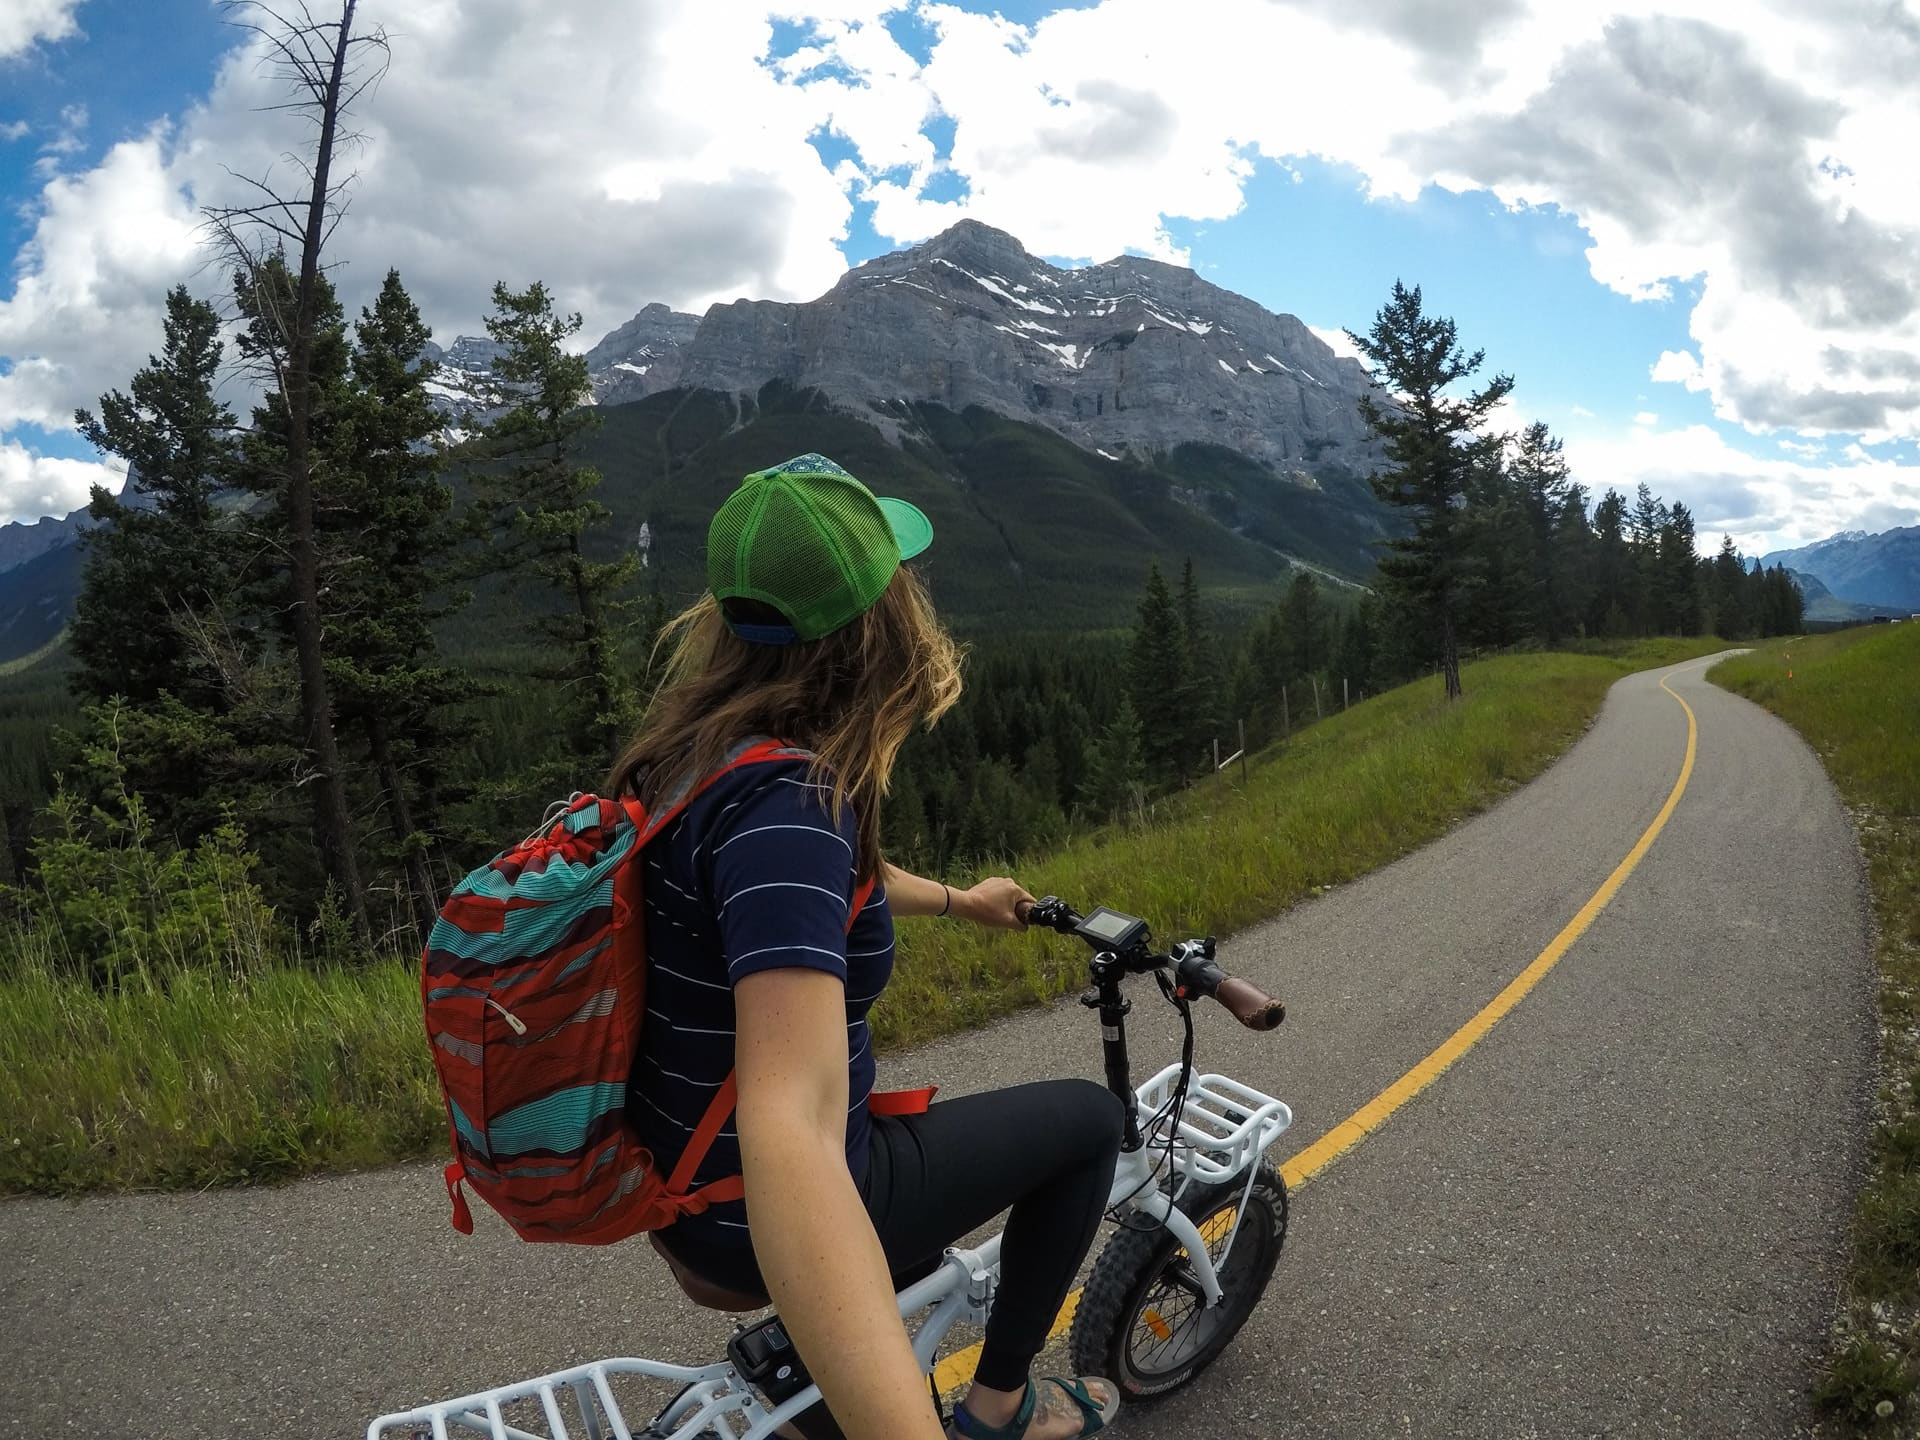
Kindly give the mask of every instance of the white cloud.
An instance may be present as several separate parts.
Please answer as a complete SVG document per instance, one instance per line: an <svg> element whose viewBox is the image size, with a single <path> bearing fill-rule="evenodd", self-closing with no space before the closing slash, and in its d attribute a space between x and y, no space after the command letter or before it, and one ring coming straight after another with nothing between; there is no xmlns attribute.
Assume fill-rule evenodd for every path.
<svg viewBox="0 0 1920 1440"><path fill-rule="evenodd" d="M389 265L397 267L442 340L477 327L493 282L546 280L563 308L584 312L588 342L654 300L698 310L719 299L814 297L845 272L842 239L852 210L843 181L829 172L807 139L835 107L762 64L772 37L768 11L689 0L622 0L586 9L381 0L361 5L363 24L392 27L392 70L355 119L366 140L346 161L355 173L350 214L331 251L348 305L368 299ZM219 299L223 279L197 243L198 207L243 194L226 170L294 181L282 153L301 147L301 122L260 109L279 94L254 57L237 51L220 66L209 97L171 123L112 147L93 169L48 177L0 312L0 436L25 423L56 428L109 387L122 387L158 343L164 290L177 281ZM0 496L0 520L31 517ZM75 112L63 128L76 137L85 115Z"/></svg>
<svg viewBox="0 0 1920 1440"><path fill-rule="evenodd" d="M872 87L868 109L900 117L933 102L956 125L950 167L968 198L935 204L923 192L940 167L898 161L898 126L845 132L861 151L878 230L901 243L919 240L964 214L1005 227L1046 252L1100 258L1126 248L1178 260L1165 221L1232 216L1254 159L1315 155L1358 168L1374 196L1414 197L1425 184L1494 191L1508 205L1557 205L1586 227L1593 277L1630 297L1668 297L1680 281L1700 285L1691 325L1698 352L1669 351L1656 376L1710 393L1719 416L1754 428L1920 435L1920 252L1905 239L1920 226L1920 188L1910 181L1920 122L1909 79L1920 59L1920 14L1873 0L1836 0L1816 8L1786 0L1645 0L1348 6L1329 0L1216 0L1169 23L1162 0L1105 0L1024 26L931 2L918 8L937 36L927 65L903 68L895 54L868 69L872 37L825 39L820 47ZM1273 56L1285 56L1285 84L1273 84Z"/></svg>
<svg viewBox="0 0 1920 1440"><path fill-rule="evenodd" d="M92 485L99 484L113 493L121 489L126 467L118 461L102 463L36 455L16 441L0 439L0 516L10 513L29 519L42 515L64 515L86 504Z"/></svg>
<svg viewBox="0 0 1920 1440"><path fill-rule="evenodd" d="M73 16L83 0L6 0L0 7L0 61L19 55L43 41L57 41L76 34L79 30Z"/></svg>
<svg viewBox="0 0 1920 1440"><path fill-rule="evenodd" d="M1343 328L1334 327L1325 328L1310 325L1309 328L1315 336L1328 345L1336 355L1354 359L1364 364L1371 365L1367 358Z"/></svg>
<svg viewBox="0 0 1920 1440"><path fill-rule="evenodd" d="M1648 411L1640 411L1633 416L1633 425L1640 428L1651 428L1658 425L1659 419L1658 414Z"/></svg>
<svg viewBox="0 0 1920 1440"><path fill-rule="evenodd" d="M80 175L56 178L45 187L35 231L23 251L14 294L0 304L0 353L12 359L12 369L0 377L0 434L24 422L53 430L69 425L74 407L94 404L101 389L125 385L145 355L159 346L165 289L192 274L196 266L195 215L166 172L164 134L157 132L114 146L97 167Z"/></svg>
<svg viewBox="0 0 1920 1440"><path fill-rule="evenodd" d="M967 215L1009 229L1041 253L1097 260L1127 249L1184 260L1168 221L1211 222L1235 215L1256 162L1311 156L1355 168L1372 196L1411 198L1427 185L1491 190L1508 204L1558 205L1586 228L1595 280L1631 296L1692 288L1691 344L1651 363L1652 378L1707 394L1720 417L1752 427L1873 439L1920 435L1920 248L1920 187L1911 182L1920 121L1909 83L1920 63L1920 20L1910 0L1616 0L1381 0L1209 0L1169 20L1165 0L1104 0L1024 26L937 0L782 0L718 6L698 0L615 0L585 9L429 0L366 0L364 20L394 26L393 71L363 108L353 211L335 246L343 288L356 300L396 264L441 334L474 327L492 281L545 278L596 335L654 299L691 309L732 297L807 298L835 281L852 199L872 200L878 233L905 244ZM0 301L0 431L27 419L49 425L126 377L157 341L160 292L175 278L216 289L190 247L195 205L232 193L221 166L258 174L299 135L258 112L272 85L245 56L225 63L207 100L167 128L115 146L93 171L51 178L10 300ZM72 32L73 3L5 0L0 47ZM903 50L880 19L909 8L933 37L926 63ZM773 17L810 24L801 55L767 64ZM858 157L829 171L807 140L824 127ZM952 126L951 155L940 157L924 131L936 116ZM1876 461L1855 468L1863 481L1909 473Z"/></svg>
<svg viewBox="0 0 1920 1440"><path fill-rule="evenodd" d="M1565 446L1573 476L1596 496L1611 486L1630 496L1642 480L1666 500L1684 502L1693 511L1703 549L1712 549L1721 533L1730 533L1745 554L1756 555L1809 543L1850 527L1877 530L1920 523L1920 469L1863 454L1844 463L1822 464L1810 456L1775 458L1750 454L1729 444L1712 425L1696 425L1662 431L1637 429L1618 439L1570 438Z"/></svg>
<svg viewBox="0 0 1920 1440"><path fill-rule="evenodd" d="M31 124L23 119L9 122L0 122L0 143L13 143L23 138L31 132Z"/></svg>
<svg viewBox="0 0 1920 1440"><path fill-rule="evenodd" d="M62 108L59 126L53 138L43 144L33 168L35 177L47 181L62 172L64 158L79 153L86 148L84 134L89 122L89 108L83 104L70 104Z"/></svg>

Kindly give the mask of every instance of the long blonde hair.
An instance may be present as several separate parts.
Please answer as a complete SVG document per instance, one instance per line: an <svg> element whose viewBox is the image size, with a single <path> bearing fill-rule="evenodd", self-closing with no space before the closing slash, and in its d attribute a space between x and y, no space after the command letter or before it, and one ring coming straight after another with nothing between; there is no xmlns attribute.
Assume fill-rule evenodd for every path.
<svg viewBox="0 0 1920 1440"><path fill-rule="evenodd" d="M659 644L673 647L665 674L640 730L612 768L609 792L633 796L652 807L683 778L703 776L720 767L735 744L758 734L812 750L815 778L829 788L836 823L850 805L857 827L857 874L862 882L877 875L881 865L880 810L897 754L917 723L931 725L957 701L961 691L960 650L937 619L923 585L902 565L876 603L852 623L817 641L778 645L750 643L734 635L713 595L705 595L665 627Z"/></svg>

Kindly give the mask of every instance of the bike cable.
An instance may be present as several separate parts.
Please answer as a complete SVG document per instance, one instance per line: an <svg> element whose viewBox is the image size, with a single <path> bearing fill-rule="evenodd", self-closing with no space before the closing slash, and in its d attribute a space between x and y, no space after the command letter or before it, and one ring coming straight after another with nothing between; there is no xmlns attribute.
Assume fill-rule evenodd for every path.
<svg viewBox="0 0 1920 1440"><path fill-rule="evenodd" d="M1184 1029L1181 1076L1169 1100L1154 1112L1142 1128L1144 1134L1151 1137L1156 1126L1165 1125L1166 1139L1163 1155L1137 1187L1108 1208L1107 1215L1119 1228L1145 1233L1160 1228L1163 1222L1155 1220L1145 1224L1136 1224L1124 1209L1133 1199L1158 1182L1161 1175L1174 1171L1174 1151L1177 1143L1179 1118L1183 1115L1191 1077L1195 1050L1195 1034L1190 1004L1176 994L1172 983L1163 972L1155 971L1154 977L1163 995L1181 1014Z"/></svg>

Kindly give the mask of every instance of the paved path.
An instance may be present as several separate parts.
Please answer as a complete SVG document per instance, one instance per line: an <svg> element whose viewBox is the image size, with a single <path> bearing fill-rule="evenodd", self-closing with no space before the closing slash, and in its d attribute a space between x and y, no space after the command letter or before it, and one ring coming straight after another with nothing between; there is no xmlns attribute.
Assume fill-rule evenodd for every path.
<svg viewBox="0 0 1920 1440"><path fill-rule="evenodd" d="M1873 1048L1865 898L1846 815L1814 758L1786 726L1704 683L1697 663L1669 673L1699 715L1697 767L1672 820L1609 907L1539 987L1451 1070L1297 1196L1291 1241L1262 1309L1201 1389L1135 1412L1122 1433L1139 1436L1792 1436L1810 1424L1802 1395L1835 1302L1843 1238L1868 1120ZM447 1229L436 1169L413 1166L271 1190L0 1205L0 1435L351 1436L375 1413L605 1353L706 1359L727 1328L669 1295L648 1251L519 1246L486 1215L470 1240ZM1547 775L1435 845L1232 941L1222 959L1289 1000L1289 1024L1264 1038L1203 1014L1202 1060L1283 1096L1298 1116L1283 1149L1302 1149L1417 1063L1533 960L1635 843L1672 788L1686 746L1685 714L1650 673L1616 685L1595 728ZM889 1082L939 1080L962 1092L1078 1068L1098 1074L1097 1037L1079 1009L1062 1005L893 1059ZM1170 1020L1142 1004L1133 1033L1140 1067L1174 1053Z"/></svg>

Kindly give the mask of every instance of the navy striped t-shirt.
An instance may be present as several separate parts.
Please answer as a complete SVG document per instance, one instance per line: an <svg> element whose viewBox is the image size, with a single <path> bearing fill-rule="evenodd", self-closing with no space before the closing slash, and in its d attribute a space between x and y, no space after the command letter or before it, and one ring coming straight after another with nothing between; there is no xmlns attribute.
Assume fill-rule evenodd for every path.
<svg viewBox="0 0 1920 1440"><path fill-rule="evenodd" d="M850 1172L859 1180L867 1167L868 1101L876 1073L866 1015L891 976L895 937L883 890L877 886L849 932L846 924L855 885L855 827L850 809L834 825L827 788L812 781L806 761L749 764L720 777L650 843L642 860L648 966L646 1011L640 1053L629 1083L628 1114L663 1174L671 1171L718 1087L734 1066L734 982L762 970L799 967L832 973L845 983L850 1096L845 1139ZM717 1246L748 1246L744 1202L734 1200L675 1222L675 1237ZM729 1118L695 1177L694 1187L741 1172L737 1131Z"/></svg>

